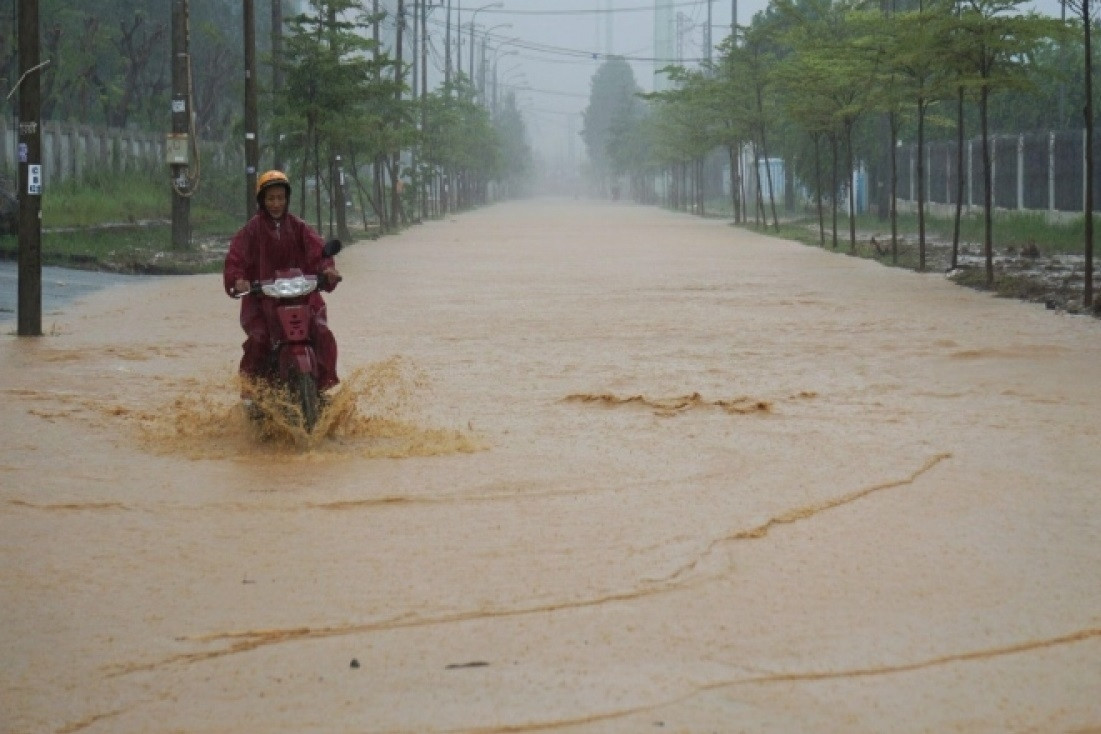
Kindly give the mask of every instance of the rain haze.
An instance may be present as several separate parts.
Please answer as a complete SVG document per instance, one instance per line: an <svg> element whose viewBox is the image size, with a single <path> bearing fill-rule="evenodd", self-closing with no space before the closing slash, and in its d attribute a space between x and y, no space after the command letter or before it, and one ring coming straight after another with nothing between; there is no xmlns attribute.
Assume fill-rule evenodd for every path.
<svg viewBox="0 0 1101 734"><path fill-rule="evenodd" d="M710 24L711 55L717 59L719 45L729 36L734 18L743 27L769 6L768 0L528 0L453 0L452 10L463 30L461 66L470 69L470 22L473 15L476 48L480 54L482 39L486 41L486 59L489 78L496 78L499 94L515 93L535 151L542 164L552 170L575 170L585 155L580 133L593 75L610 54L629 60L637 83L644 92L655 91L655 77L663 66L679 63L692 68L708 57L707 29ZM1037 11L1057 16L1061 11L1059 0L1040 0L1032 5ZM434 32L441 33L445 23L442 9L435 10ZM437 71L441 71L445 62L439 49L434 49ZM666 49L657 48L656 38L670 38Z"/></svg>
<svg viewBox="0 0 1101 734"><path fill-rule="evenodd" d="M507 0L501 2L463 2L464 28L470 13L475 13L475 29L489 30L490 59L494 59L501 92L515 92L537 154L551 166L563 160L577 162L585 155L580 135L583 109L588 105L592 76L609 55L622 56L630 62L640 89L653 92L655 72L663 66L680 62L692 67L707 56L708 1L600 0ZM739 21L745 24L768 4L763 0L720 1L710 3L712 45L716 48L730 33L732 13L736 4ZM660 14L655 12L655 4L666 8L665 19L674 40L672 54L655 50L655 37L662 35Z"/></svg>

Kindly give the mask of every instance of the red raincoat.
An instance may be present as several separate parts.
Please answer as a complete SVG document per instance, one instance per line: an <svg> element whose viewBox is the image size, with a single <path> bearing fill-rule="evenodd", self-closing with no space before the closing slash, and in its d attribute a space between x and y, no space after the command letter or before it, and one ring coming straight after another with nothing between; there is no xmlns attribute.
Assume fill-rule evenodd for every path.
<svg viewBox="0 0 1101 734"><path fill-rule="evenodd" d="M252 218L233 238L225 261L223 277L225 291L232 296L235 282L239 279L251 281L273 279L277 269L299 268L306 275L316 275L334 266L333 259L322 255L323 240L306 222L287 212L277 221L261 207ZM269 359L271 340L260 297L249 294L241 299L240 322L247 336L240 365L241 373L253 378L270 377ZM320 372L318 386L323 390L339 383L336 371L337 349L335 338L327 325L327 309L320 292L315 291L308 296L314 315L315 342ZM326 284L325 291L332 291L336 284Z"/></svg>

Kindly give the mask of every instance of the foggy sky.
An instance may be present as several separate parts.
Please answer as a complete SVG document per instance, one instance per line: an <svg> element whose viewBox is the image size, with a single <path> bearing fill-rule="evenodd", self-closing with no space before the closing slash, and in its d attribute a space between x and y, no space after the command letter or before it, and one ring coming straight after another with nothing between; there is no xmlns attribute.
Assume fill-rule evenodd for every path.
<svg viewBox="0 0 1101 734"><path fill-rule="evenodd" d="M654 0L499 0L502 7L490 7L495 0L461 0L461 25L464 30L463 69L469 70L469 26L473 12L476 28L476 69L480 68L481 43L488 31L487 58L487 84L491 83L495 58L500 92L515 90L536 153L548 161L579 161L585 157L579 134L582 126L581 113L588 104L592 76L609 53L629 58L637 82L644 91L653 91L654 71L665 62L655 62ZM687 67L696 59L707 57L704 37L708 8L708 0L672 0L674 14L683 14L682 48ZM712 40L715 47L729 35L733 5L732 0L711 0ZM754 15L767 7L769 0L737 0L738 24L748 25ZM1058 17L1060 10L1059 0L1036 0L1034 8ZM460 0L452 0L455 10L459 10Z"/></svg>
<svg viewBox="0 0 1101 734"><path fill-rule="evenodd" d="M609 53L629 58L638 84L645 91L652 91L655 66L653 0L501 0L503 8L487 7L494 0L464 0L462 24L468 32L471 13L481 7L475 18L478 35L489 29L489 59L496 58L500 91L515 90L536 152L548 159L583 158L583 146L579 138L582 111L588 104L592 77ZM684 59L697 59L706 56L704 37L707 15L707 0L673 0L673 11L684 15L682 42ZM716 47L730 32L732 1L712 0L713 43ZM738 0L739 23L744 23L767 5L767 0Z"/></svg>

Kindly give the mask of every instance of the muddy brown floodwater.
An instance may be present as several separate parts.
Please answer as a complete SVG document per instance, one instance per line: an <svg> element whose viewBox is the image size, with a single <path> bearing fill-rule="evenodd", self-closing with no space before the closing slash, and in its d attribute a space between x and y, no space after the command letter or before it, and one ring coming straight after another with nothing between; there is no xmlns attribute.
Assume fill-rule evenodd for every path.
<svg viewBox="0 0 1101 734"><path fill-rule="evenodd" d="M1097 322L957 287L938 275L919 275L655 209L548 201L498 205L348 248L339 260L347 280L328 300L346 382L320 438L257 434L236 408L235 364L241 335L217 276L184 277L110 289L70 304L37 340L3 336L0 414L0 731L76 733L221 732L1075 732L1101 729L1101 330Z"/></svg>

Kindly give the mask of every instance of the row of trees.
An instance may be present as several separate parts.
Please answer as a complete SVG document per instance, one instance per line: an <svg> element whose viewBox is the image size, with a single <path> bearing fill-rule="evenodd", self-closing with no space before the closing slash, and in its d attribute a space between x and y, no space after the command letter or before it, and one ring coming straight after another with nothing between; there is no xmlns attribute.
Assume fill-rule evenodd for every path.
<svg viewBox="0 0 1101 734"><path fill-rule="evenodd" d="M1066 21L1021 11L1020 0L775 0L734 38L725 40L717 63L701 69L669 68L675 89L647 96L648 105L624 104L611 112L609 121L586 117L586 137L593 159L608 177L629 177L641 198L653 194L646 188L662 170L670 178L673 205L704 209L703 162L718 147L730 155L735 220L779 223L771 180L753 181L756 201L744 201L745 182L738 180L740 169L757 178L771 174L762 160L779 156L815 198L821 242L826 245L826 205L831 209L833 247L838 247L838 207L859 164L870 171L879 213L892 220L891 252L897 260L897 141L916 141L920 268L925 265L923 148L929 140L957 138L962 156L964 134L983 140L986 278L993 283L993 236L989 141L992 133L1092 127L1092 92L1088 60L1091 47L1088 0L1068 0L1079 16ZM1086 300L1092 305L1092 231L1087 228ZM849 195L849 247L856 249L854 197ZM606 75L620 77L627 63L612 61ZM1087 225L1092 222L1092 196L1087 196ZM745 154L754 160L743 167L734 164ZM958 249L958 226L952 264Z"/></svg>
<svg viewBox="0 0 1101 734"><path fill-rule="evenodd" d="M317 194L309 203L320 223L324 212L321 194L357 202L364 216L391 228L413 216L426 216L445 193L459 207L483 201L490 182L515 184L527 176L532 161L524 126L513 97L505 97L496 113L479 104L469 79L459 73L430 92L424 82L427 72L407 50L412 32L426 28L427 4L399 0L391 14L378 1L334 0L267 0L256 15L255 36L260 60L260 167L285 166L300 177L301 207L306 212L308 189ZM165 131L169 129L172 92L171 31L173 0L120 0L91 4L77 0L42 0L42 56L50 62L42 76L42 118ZM188 0L190 35L190 103L194 132L200 140L244 140L244 20L241 0ZM14 38L15 18L0 18L0 69L6 89L20 76ZM338 197L341 170L354 184ZM393 43L380 41L380 27L390 27ZM223 206L242 199L222 196ZM333 206L341 223L345 207Z"/></svg>

